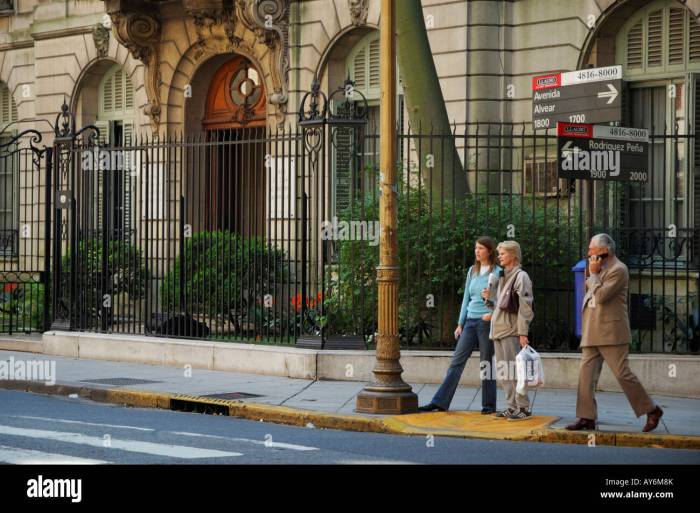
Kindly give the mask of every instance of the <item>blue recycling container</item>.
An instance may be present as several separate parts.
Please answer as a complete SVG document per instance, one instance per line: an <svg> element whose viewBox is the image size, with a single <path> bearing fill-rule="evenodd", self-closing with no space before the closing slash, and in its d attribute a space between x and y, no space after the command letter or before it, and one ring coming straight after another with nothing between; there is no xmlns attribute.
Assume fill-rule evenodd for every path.
<svg viewBox="0 0 700 513"><path fill-rule="evenodd" d="M582 310L583 300L585 293L585 274L587 261L586 259L582 259L573 266L571 270L574 274L574 308L575 330L575 335L579 338L581 338L582 332Z"/></svg>

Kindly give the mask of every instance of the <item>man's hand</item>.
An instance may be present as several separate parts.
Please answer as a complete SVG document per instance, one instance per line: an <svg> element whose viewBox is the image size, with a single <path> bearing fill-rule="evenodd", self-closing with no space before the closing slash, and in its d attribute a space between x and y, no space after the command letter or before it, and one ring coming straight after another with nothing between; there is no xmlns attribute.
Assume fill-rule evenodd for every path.
<svg viewBox="0 0 700 513"><path fill-rule="evenodd" d="M602 268L603 260L598 258L598 256L607 252L607 248L599 247L594 248L590 248L588 252L589 258L589 270L591 274L598 274Z"/></svg>
<svg viewBox="0 0 700 513"><path fill-rule="evenodd" d="M481 318L482 318L483 321L491 321L492 317L492 314L490 313L486 313L488 314L483 314Z"/></svg>
<svg viewBox="0 0 700 513"><path fill-rule="evenodd" d="M490 291L488 288L484 288L481 292L481 296L484 300L488 300L490 297Z"/></svg>
<svg viewBox="0 0 700 513"><path fill-rule="evenodd" d="M463 329L462 325L458 325L454 333L456 341L457 340L458 340L462 333Z"/></svg>
<svg viewBox="0 0 700 513"><path fill-rule="evenodd" d="M529 344L529 341L527 336L520 335L519 337L519 341L521 348L523 348Z"/></svg>

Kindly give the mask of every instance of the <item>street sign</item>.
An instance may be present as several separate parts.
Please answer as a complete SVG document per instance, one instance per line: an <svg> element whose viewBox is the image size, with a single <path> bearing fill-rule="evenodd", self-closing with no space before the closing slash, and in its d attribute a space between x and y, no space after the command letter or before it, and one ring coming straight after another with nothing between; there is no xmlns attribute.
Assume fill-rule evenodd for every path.
<svg viewBox="0 0 700 513"><path fill-rule="evenodd" d="M616 181L647 182L649 175L649 130L642 129L584 124L557 123L557 147L558 177L570 179L594 179Z"/></svg>
<svg viewBox="0 0 700 513"><path fill-rule="evenodd" d="M533 99L533 125L535 129L554 127L557 122L585 123L589 124L615 122L621 121L621 112L622 70L621 65L568 72L548 74L534 77L532 81Z"/></svg>

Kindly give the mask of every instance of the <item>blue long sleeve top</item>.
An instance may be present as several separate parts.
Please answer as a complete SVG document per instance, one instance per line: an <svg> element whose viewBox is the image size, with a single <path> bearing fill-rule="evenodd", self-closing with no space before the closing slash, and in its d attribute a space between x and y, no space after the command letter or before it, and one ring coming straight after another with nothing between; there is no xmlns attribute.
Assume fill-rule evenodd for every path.
<svg viewBox="0 0 700 513"><path fill-rule="evenodd" d="M458 324L464 325L467 318L473 319L482 317L483 315L491 312L485 304L481 296L481 291L488 287L488 277L490 273L481 274L477 275L472 273L473 267L470 267L466 279L462 304L459 317ZM495 266L492 271L500 271L500 266Z"/></svg>

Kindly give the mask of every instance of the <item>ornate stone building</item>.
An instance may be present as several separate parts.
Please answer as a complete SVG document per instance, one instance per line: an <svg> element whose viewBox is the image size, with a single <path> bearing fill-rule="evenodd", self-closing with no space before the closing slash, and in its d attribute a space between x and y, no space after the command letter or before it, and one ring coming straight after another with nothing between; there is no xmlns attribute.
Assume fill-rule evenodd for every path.
<svg viewBox="0 0 700 513"><path fill-rule="evenodd" d="M134 92L123 115L139 130L193 132L228 117L231 126L262 123L269 127L293 122L301 91L308 89L314 74L322 77L322 89L334 89L349 73L373 101L378 99L378 47L376 30L380 14L378 0L103 0L13 0L0 5L0 83L8 87L20 120L53 118L65 97L82 122L101 117L97 101L106 94L102 80L107 72L116 69L126 77L125 87ZM682 77L694 89L694 78L688 76L700 68L698 25L700 0L531 0L509 1L423 0L431 47L451 122L462 127L466 121L527 122L530 118L530 78L539 73L618 63L625 65L625 78L636 82L648 77ZM674 60L647 68L636 66L635 57L644 47ZM218 88L243 87L232 96L211 87L218 71ZM653 32L637 50L633 43L646 31ZM115 118L119 114L102 112L104 118Z"/></svg>
<svg viewBox="0 0 700 513"><path fill-rule="evenodd" d="M45 135L44 142L52 141L52 123L65 100L79 127L95 123L109 142L118 146L137 134L190 135L206 131L246 129L258 134L296 124L299 101L316 76L325 92L334 90L349 76L369 101L371 122L375 124L379 98L379 0L0 0L0 137L32 127ZM520 124L531 133L532 77L544 73L618 64L624 69L626 124L683 135L697 133L700 111L700 0L422 0L429 41L449 119L459 134L476 123ZM662 230L671 224L696 235L700 224L700 145L696 139L686 139L687 147L672 138L656 141L653 166L662 171L626 205L626 226L650 226ZM555 160L537 162L534 155L524 153L516 163L495 152L491 165L506 177L524 176L530 185L505 191L546 196L558 187ZM0 167L0 230L18 231L20 209L38 206L31 184L12 169ZM502 182L487 185L491 194L502 194ZM459 152L471 170L471 153ZM687 280L697 289L697 272ZM410 76L412 69L400 69L400 76ZM405 121L411 112L401 107ZM337 200L333 189L329 205Z"/></svg>

